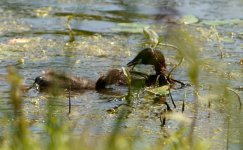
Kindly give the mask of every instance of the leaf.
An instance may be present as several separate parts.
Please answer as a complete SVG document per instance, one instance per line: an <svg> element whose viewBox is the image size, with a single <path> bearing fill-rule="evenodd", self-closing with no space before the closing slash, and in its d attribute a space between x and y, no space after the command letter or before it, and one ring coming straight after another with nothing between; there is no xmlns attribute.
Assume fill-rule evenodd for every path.
<svg viewBox="0 0 243 150"><path fill-rule="evenodd" d="M169 86L167 85L163 85L165 86L162 86L154 88L147 88L144 90L151 94L158 95L164 95L169 94Z"/></svg>
<svg viewBox="0 0 243 150"><path fill-rule="evenodd" d="M36 16L41 17L45 17L49 15L52 10L52 7L41 7L43 8L39 8L35 10Z"/></svg>
<svg viewBox="0 0 243 150"><path fill-rule="evenodd" d="M234 40L232 38L228 37L222 37L221 40L226 43L234 43Z"/></svg>
<svg viewBox="0 0 243 150"><path fill-rule="evenodd" d="M240 64L243 65L243 58L241 59L240 60Z"/></svg>
<svg viewBox="0 0 243 150"><path fill-rule="evenodd" d="M159 41L159 37L156 32L148 27L144 27L143 31L144 35L149 41L152 45L157 45Z"/></svg>
<svg viewBox="0 0 243 150"><path fill-rule="evenodd" d="M230 19L226 20L205 20L201 22L202 24L214 26L230 25L235 24L243 24L243 20L237 19Z"/></svg>
<svg viewBox="0 0 243 150"><path fill-rule="evenodd" d="M18 61L19 64L24 64L25 60L24 58L19 58Z"/></svg>
<svg viewBox="0 0 243 150"><path fill-rule="evenodd" d="M242 32L238 33L237 39L238 38L242 40L243 40L243 32Z"/></svg>
<svg viewBox="0 0 243 150"><path fill-rule="evenodd" d="M136 23L118 23L116 27L111 28L112 31L118 32L122 32L135 33L141 33L143 32L143 28L147 26L146 24Z"/></svg>
<svg viewBox="0 0 243 150"><path fill-rule="evenodd" d="M131 74L130 73L126 68L122 67L123 72L127 79L129 85L130 83L131 85Z"/></svg>
<svg viewBox="0 0 243 150"><path fill-rule="evenodd" d="M185 15L187 16L182 16L181 18L177 20L179 22L177 23L183 24L187 24L185 25L190 24L194 24L199 22L199 19L192 15Z"/></svg>

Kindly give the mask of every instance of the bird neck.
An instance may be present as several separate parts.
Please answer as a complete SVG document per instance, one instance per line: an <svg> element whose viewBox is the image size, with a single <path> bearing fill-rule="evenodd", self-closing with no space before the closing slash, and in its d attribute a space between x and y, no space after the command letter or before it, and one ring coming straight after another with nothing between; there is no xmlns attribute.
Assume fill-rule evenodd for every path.
<svg viewBox="0 0 243 150"><path fill-rule="evenodd" d="M160 74L165 75L166 73L166 65L164 64L159 63L155 65L154 64L156 75L162 75Z"/></svg>
<svg viewBox="0 0 243 150"><path fill-rule="evenodd" d="M97 81L96 83L96 87L94 87L98 90L101 89L104 89L107 83L106 84L105 76L101 76Z"/></svg>

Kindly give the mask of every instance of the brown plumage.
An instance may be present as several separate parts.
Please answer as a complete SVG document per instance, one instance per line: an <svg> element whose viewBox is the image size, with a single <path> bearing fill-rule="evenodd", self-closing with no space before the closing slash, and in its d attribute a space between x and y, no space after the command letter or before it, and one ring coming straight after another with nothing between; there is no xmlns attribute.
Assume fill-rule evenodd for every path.
<svg viewBox="0 0 243 150"><path fill-rule="evenodd" d="M50 88L55 88L55 87L74 91L83 90L95 90L103 89L108 85L116 84L119 85L125 85L126 83L125 77L122 71L118 69L110 69L106 74L102 76L96 81L83 77L77 77L66 74L62 72L54 71L52 70L44 71L41 76L36 77L35 80L34 84L36 84L41 92L49 89Z"/></svg>
<svg viewBox="0 0 243 150"><path fill-rule="evenodd" d="M164 55L158 50L154 50L151 48L146 48L144 49L138 53L138 55L131 61L126 65L129 66L134 66L138 64L151 65L153 65L156 73L156 75L165 74L166 72L166 65Z"/></svg>
<svg viewBox="0 0 243 150"><path fill-rule="evenodd" d="M153 65L156 73L155 75L148 75L145 81L146 86L150 86L156 84L157 82L159 86L165 85L173 81L170 81L170 79L167 79L166 74L166 65L164 55L158 50L154 50L151 48L145 48L137 54L137 56L131 61L126 65L129 67L133 67L138 64L151 65Z"/></svg>
<svg viewBox="0 0 243 150"><path fill-rule="evenodd" d="M45 70L41 76L36 77L34 84L38 86L40 91L48 90L48 89L57 87L63 89L75 91L82 90L96 90L105 89L109 85L115 84L116 85L127 85L127 80L122 70L116 69L110 69L106 74L102 76L96 81L83 77L77 77L69 75L65 73L51 70L46 71ZM152 50L151 48L147 48L138 53L138 54L132 61L127 64L127 66L134 66L138 64L153 65L155 69L156 75L146 75L138 77L131 72L132 78L132 84L137 85L149 86L153 85L157 83L161 86L162 85L168 84L168 80L167 80L165 75L166 71L166 67L164 55L160 51L156 50Z"/></svg>

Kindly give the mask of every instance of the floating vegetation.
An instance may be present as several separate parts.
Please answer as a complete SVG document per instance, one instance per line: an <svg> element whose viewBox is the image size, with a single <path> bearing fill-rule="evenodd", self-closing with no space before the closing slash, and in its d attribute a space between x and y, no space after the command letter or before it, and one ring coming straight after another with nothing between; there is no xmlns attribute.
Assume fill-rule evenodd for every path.
<svg viewBox="0 0 243 150"><path fill-rule="evenodd" d="M227 20L202 20L201 23L206 25L215 26L231 25L243 24L243 20L239 19L229 19Z"/></svg>
<svg viewBox="0 0 243 150"><path fill-rule="evenodd" d="M135 33L141 33L145 30L142 30L149 25L138 23L119 23L118 22L117 27L115 27L111 28L112 31L116 32L120 32Z"/></svg>
<svg viewBox="0 0 243 150"><path fill-rule="evenodd" d="M240 64L243 65L243 57L240 61Z"/></svg>
<svg viewBox="0 0 243 150"><path fill-rule="evenodd" d="M145 91L146 91L150 94L157 95L165 95L169 94L169 86L167 85L163 86L162 86L155 88L146 88Z"/></svg>
<svg viewBox="0 0 243 150"><path fill-rule="evenodd" d="M180 24L185 24L185 25L198 23L199 21L200 20L196 17L192 15L187 15L183 16L176 21Z"/></svg>
<svg viewBox="0 0 243 150"><path fill-rule="evenodd" d="M35 10L36 16L39 17L45 17L49 15L52 10L52 7L44 7L36 9Z"/></svg>

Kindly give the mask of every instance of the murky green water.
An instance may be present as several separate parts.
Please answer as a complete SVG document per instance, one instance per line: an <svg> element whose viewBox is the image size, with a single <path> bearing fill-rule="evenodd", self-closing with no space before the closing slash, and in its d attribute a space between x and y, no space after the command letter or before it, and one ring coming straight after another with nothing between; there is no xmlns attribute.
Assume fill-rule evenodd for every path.
<svg viewBox="0 0 243 150"><path fill-rule="evenodd" d="M225 1L226 0L210 1L206 0L196 1L191 0L183 1L133 0L135 1L113 0L87 1L83 0L46 0L42 1L16 0L1 0L0 5L0 74L6 74L6 67L12 65L16 66L23 77L26 84L31 84L36 76L43 70L50 68L66 71L78 76L85 76L91 79L96 79L103 73L112 68L119 68L126 65L136 54L141 49L144 38L141 32L144 26L153 24L158 33L164 34L162 27L166 26L171 22L184 15L195 15L200 21L210 20L243 19L242 9L243 1L239 0ZM107 114L106 110L124 102L116 98L114 94L99 93L95 91L88 91L72 96L72 114L69 118L66 114L68 110L68 101L65 97L60 101L55 102L53 107L68 120L70 119L77 123L74 130L78 134L88 126L96 133L111 131L116 115ZM207 83L218 83L216 74L224 72L230 75L227 81L232 88L243 86L243 68L239 62L243 55L243 24L227 24L216 27L220 36L226 40L221 42L226 57L221 60L219 56L219 44L209 38L203 46L203 50L200 56L204 59L211 59L226 65L227 70L218 69L222 72L216 72L211 68L212 76L201 74L201 87L200 92L204 95L210 94L206 88ZM195 131L198 136L211 142L214 148L227 149L227 133L231 136L228 147L235 150L239 147L240 135L237 131L242 130L243 118L243 111L237 111L238 106L232 106L236 112L232 113L231 122L226 122L228 113L223 106L214 104L210 110L205 106L200 107ZM135 125L139 124L138 128L145 132L149 139L156 138L160 132L160 122L157 115L161 109L161 105L152 105L152 100L148 98L136 97L137 108L133 111L124 127L131 128ZM24 105L26 115L32 124L30 128L34 132L42 134L42 126L46 116L46 95L33 90L25 94ZM186 116L193 117L192 103L193 99L192 87L171 91L178 106L176 112L180 110L181 100L186 99ZM0 117L12 111L11 105L8 101L8 85L4 80L0 80ZM195 36L199 38L211 28L207 25L199 24L190 25ZM186 66L182 64L173 74L174 78L188 82ZM174 51L165 49L163 52L167 58L168 68L172 67L176 63ZM75 34L75 43L67 44L69 37L69 31L67 25L67 20L71 16L70 25ZM11 120L1 119L1 130L6 130L8 125ZM168 130L175 127L174 123L169 121L167 124ZM120 88L113 90L125 94L126 88ZM243 97L242 89L237 92ZM206 30L201 33L197 27ZM217 64L209 64L209 68L214 65L218 68ZM149 103L141 106L144 101ZM231 130L227 132L227 125Z"/></svg>

